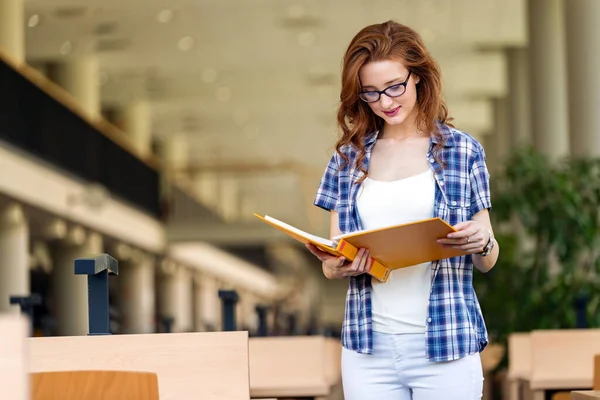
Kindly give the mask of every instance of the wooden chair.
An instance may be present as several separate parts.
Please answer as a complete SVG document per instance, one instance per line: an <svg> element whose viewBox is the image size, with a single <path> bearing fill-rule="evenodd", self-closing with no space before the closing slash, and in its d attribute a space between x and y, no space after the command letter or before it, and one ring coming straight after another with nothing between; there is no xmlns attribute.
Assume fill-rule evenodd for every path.
<svg viewBox="0 0 600 400"><path fill-rule="evenodd" d="M119 371L90 371L41 372L31 374L32 394L32 400L159 400L158 381L156 373Z"/></svg>
<svg viewBox="0 0 600 400"><path fill-rule="evenodd" d="M480 355L484 378L483 393L482 400L489 400L493 398L494 378L492 372L500 362L505 352L505 346L495 343L489 343Z"/></svg>
<svg viewBox="0 0 600 400"><path fill-rule="evenodd" d="M566 392L559 392L552 395L552 400L571 400L571 396L570 392Z"/></svg>
<svg viewBox="0 0 600 400"><path fill-rule="evenodd" d="M579 389L592 389L594 372L594 355L600 352L600 329L564 329L560 330L537 330L532 332L530 337L531 343L531 370L529 381L530 386L533 392L533 400L543 399L546 391L551 390L569 391Z"/></svg>
<svg viewBox="0 0 600 400"><path fill-rule="evenodd" d="M157 373L160 400L246 400L250 399L248 359L248 333L244 331L230 332L145 334L30 338L30 372L83 371L87 370L140 371Z"/></svg>
<svg viewBox="0 0 600 400"><path fill-rule="evenodd" d="M26 340L28 335L29 324L26 318L19 315L7 314L0 316L0 387L2 392L0 398L9 398L12 400L29 400L29 383L27 367L27 344Z"/></svg>
<svg viewBox="0 0 600 400"><path fill-rule="evenodd" d="M600 400L600 391L572 391L570 399L575 400Z"/></svg>
<svg viewBox="0 0 600 400"><path fill-rule="evenodd" d="M507 376L506 378L507 382L508 400L521 400L523 394L529 390L527 382L531 372L531 349L530 334L523 332L516 332L509 335L507 344L508 350L508 359L509 359Z"/></svg>

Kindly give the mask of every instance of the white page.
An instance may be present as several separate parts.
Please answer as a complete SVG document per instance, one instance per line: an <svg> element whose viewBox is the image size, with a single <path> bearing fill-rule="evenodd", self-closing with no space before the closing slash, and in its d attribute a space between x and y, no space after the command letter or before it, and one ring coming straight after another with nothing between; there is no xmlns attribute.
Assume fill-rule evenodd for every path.
<svg viewBox="0 0 600 400"><path fill-rule="evenodd" d="M338 235L333 237L333 240L338 241L341 239L358 234L367 233L373 231L375 231L375 229L361 229L363 230L359 230ZM388 227L385 227L381 229L384 229ZM391 227L394 225L390 226Z"/></svg>
<svg viewBox="0 0 600 400"><path fill-rule="evenodd" d="M310 239L316 242L326 246L333 247L337 247L334 241L317 236L306 232L292 226L276 219L265 214L265 219L289 230L305 238Z"/></svg>

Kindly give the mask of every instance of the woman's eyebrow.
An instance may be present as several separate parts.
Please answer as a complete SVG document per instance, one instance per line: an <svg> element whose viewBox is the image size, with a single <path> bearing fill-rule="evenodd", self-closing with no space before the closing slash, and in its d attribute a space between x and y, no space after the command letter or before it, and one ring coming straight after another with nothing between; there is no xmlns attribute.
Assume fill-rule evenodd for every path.
<svg viewBox="0 0 600 400"><path fill-rule="evenodd" d="M402 80L402 77L399 77L384 83L385 88L386 87L399 80ZM374 86L370 85L365 85L361 87L364 88L362 89L369 88L378 89Z"/></svg>

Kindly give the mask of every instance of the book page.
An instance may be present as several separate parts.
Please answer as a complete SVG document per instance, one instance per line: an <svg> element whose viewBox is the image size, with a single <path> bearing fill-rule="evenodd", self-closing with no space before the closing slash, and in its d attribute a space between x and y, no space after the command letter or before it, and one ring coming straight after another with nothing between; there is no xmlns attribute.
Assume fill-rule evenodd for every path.
<svg viewBox="0 0 600 400"><path fill-rule="evenodd" d="M265 220L267 220L293 232L300 236L313 241L329 247L337 247L334 241L324 238L319 236L313 235L302 230L285 223L267 215L264 216Z"/></svg>
<svg viewBox="0 0 600 400"><path fill-rule="evenodd" d="M350 236L354 236L362 234L375 232L398 228L400 227L430 222L434 220L442 220L436 216L435 218L431 218L423 220L409 222L400 224L392 225L387 226L375 229L365 229L347 233L335 236L333 238L334 241L338 241L345 238ZM448 225L450 229L454 230L453 228Z"/></svg>

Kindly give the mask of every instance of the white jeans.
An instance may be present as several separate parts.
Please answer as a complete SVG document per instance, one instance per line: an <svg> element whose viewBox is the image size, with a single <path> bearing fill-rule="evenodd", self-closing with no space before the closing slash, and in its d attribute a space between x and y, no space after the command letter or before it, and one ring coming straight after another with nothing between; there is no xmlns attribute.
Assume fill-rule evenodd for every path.
<svg viewBox="0 0 600 400"><path fill-rule="evenodd" d="M373 332L373 355L361 354L344 348L342 352L342 371L344 400L470 400L481 399L483 388L483 375L480 354L474 354L451 362L431 362L425 358L425 334L399 334L395 335Z"/></svg>

